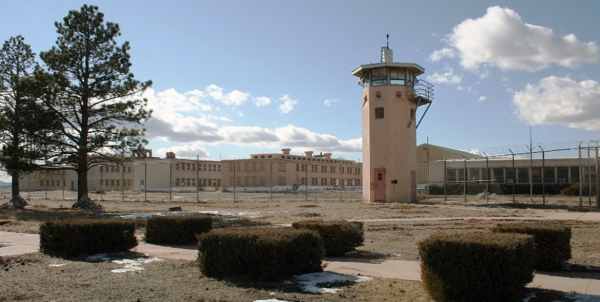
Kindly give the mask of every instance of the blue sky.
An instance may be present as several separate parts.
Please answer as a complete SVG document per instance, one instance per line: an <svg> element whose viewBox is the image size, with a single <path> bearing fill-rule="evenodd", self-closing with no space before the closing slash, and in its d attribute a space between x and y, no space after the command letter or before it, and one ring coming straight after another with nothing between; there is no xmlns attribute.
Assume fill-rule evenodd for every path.
<svg viewBox="0 0 600 302"><path fill-rule="evenodd" d="M469 150L529 143L529 127L532 126L533 142L564 142L597 140L600 128L600 36L599 1L207 1L132 1L96 1L88 4L98 5L106 20L120 24L122 36L118 39L131 42L132 70L138 80L153 80L153 88L145 93L155 116L146 125L150 148L161 158L170 150L182 157L221 158L247 158L250 153L277 152L289 146L295 155L307 150L332 153L350 159L361 160L361 89L351 71L362 64L378 62L388 34L395 61L417 63L426 69L420 78L435 84L435 100L417 131L417 144L424 143L428 136L430 143L460 150ZM0 40L21 34L36 53L50 49L57 38L54 23L85 3L80 1L28 1L0 0Z"/></svg>

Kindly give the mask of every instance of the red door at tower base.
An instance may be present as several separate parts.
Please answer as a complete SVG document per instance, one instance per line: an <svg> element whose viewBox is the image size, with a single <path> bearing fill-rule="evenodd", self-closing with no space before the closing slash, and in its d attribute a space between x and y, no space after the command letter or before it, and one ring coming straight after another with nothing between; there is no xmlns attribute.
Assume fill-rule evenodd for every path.
<svg viewBox="0 0 600 302"><path fill-rule="evenodd" d="M385 202L386 200L386 176L385 169L383 168L375 168L374 171L374 201L379 202Z"/></svg>

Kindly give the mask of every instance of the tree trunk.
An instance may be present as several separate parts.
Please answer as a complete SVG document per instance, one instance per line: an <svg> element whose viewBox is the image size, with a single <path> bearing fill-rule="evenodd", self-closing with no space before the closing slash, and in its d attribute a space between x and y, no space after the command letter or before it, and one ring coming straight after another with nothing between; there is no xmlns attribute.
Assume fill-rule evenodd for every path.
<svg viewBox="0 0 600 302"><path fill-rule="evenodd" d="M12 196L14 197L19 195L20 194L19 185L19 172L15 172L14 170L11 176L12 176Z"/></svg>
<svg viewBox="0 0 600 302"><path fill-rule="evenodd" d="M78 186L77 191L78 189L77 201L79 201L80 200L82 196L87 196L88 191L87 176L87 169L81 167L77 170L78 180Z"/></svg>

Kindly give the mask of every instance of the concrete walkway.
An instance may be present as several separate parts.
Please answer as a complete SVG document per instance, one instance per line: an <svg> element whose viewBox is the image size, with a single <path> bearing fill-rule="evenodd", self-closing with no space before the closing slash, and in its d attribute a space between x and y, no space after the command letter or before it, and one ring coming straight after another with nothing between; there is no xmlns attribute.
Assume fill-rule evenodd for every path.
<svg viewBox="0 0 600 302"><path fill-rule="evenodd" d="M349 258L331 258L324 261L327 265L325 271L347 275L354 275L369 276L407 280L421 281L420 263L416 261L386 260L379 263L362 262L358 260ZM557 273L545 272L537 272L528 287L554 290L569 293L576 293L600 296L600 273L562 272ZM387 219L361 220L365 222L390 221L464 220L471 219L494 220L567 220L600 221L600 212L562 212L543 217L466 217ZM0 256L7 256L39 252L39 236L34 234L23 234L0 231ZM192 261L197 259L197 250L195 246L177 247L157 245L140 242L133 251L163 258L188 260Z"/></svg>

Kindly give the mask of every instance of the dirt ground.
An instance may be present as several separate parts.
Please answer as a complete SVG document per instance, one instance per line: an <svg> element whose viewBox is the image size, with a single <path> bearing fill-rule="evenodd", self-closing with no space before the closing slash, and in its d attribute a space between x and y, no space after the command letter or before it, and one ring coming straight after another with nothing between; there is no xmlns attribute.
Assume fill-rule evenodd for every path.
<svg viewBox="0 0 600 302"><path fill-rule="evenodd" d="M171 195L169 203L169 193L131 193L112 192L101 196L105 214L116 215L136 213L167 212L170 207L181 207L183 211L204 212L219 215L217 221L229 221L221 225L265 225L279 225L307 219L342 219L357 220L398 219L365 222L365 243L353 257L358 261L382 261L386 259L419 261L417 243L431 234L441 232L488 232L490 227L513 222L467 219L463 217L545 217L558 212L596 210L589 207L578 208L579 198L555 196L546 197L547 207L536 200L529 202L529 196L519 196L516 204L512 204L512 196L495 196L489 200L474 198L465 203L462 195L444 203L443 197L424 199L415 204L381 203L364 203L360 192L343 192L341 201L339 192L312 193L308 195L298 194L238 193L233 202L233 193L201 192L197 202L195 193ZM0 259L0 267L9 268L0 273L6 282L0 282L0 301L24 300L43 301L57 300L64 301L93 300L100 301L151 301L168 300L191 301L247 301L276 298L289 301L429 301L419 282L380 279L353 284L341 284L345 289L338 294L328 295L306 294L293 285L270 284L211 279L202 276L192 262L168 260L146 264L144 271L122 274L110 273L116 265L110 262L97 263L49 257L40 253ZM41 222L52 219L97 217L95 213L69 210L75 199L75 192L56 192L43 192L30 192L31 207L26 210L0 210L0 230L18 232L37 233ZM546 225L557 223L572 227L572 269L600 271L600 223L579 221L545 221ZM529 301L554 301L558 293L546 293L547 300L541 295ZM8 202L10 193L3 190L0 194L0 204ZM144 218L139 218L138 226L143 234ZM92 199L100 201L100 194L89 194ZM66 265L59 267L49 266L58 263ZM450 220L430 220L443 217Z"/></svg>

